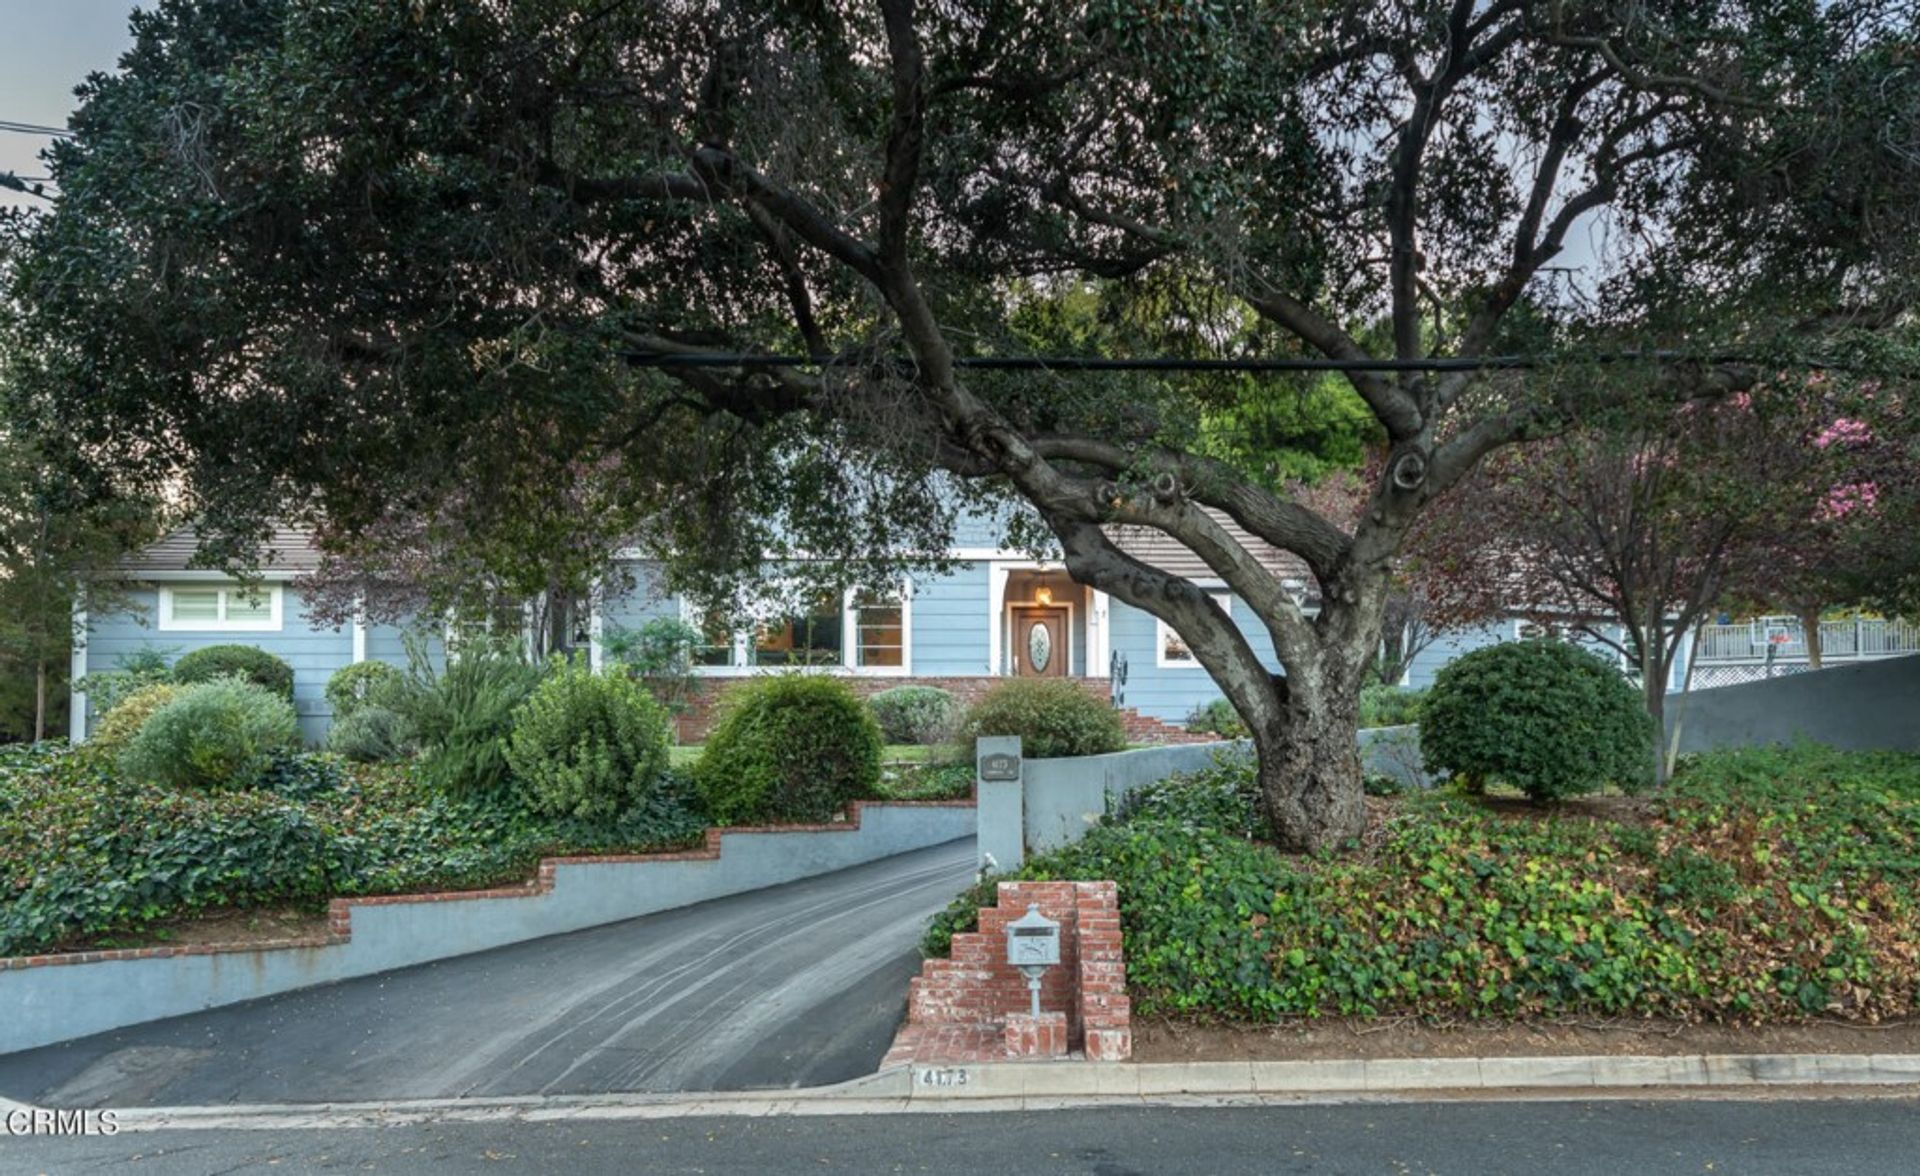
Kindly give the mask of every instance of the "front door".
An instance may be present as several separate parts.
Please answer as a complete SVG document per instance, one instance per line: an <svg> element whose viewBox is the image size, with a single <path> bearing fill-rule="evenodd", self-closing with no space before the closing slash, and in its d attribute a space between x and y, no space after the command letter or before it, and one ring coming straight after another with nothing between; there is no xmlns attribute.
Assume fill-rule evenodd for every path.
<svg viewBox="0 0 1920 1176"><path fill-rule="evenodd" d="M1067 677L1069 660L1067 610L1056 606L1015 606L1012 611L1012 662L1016 677Z"/></svg>

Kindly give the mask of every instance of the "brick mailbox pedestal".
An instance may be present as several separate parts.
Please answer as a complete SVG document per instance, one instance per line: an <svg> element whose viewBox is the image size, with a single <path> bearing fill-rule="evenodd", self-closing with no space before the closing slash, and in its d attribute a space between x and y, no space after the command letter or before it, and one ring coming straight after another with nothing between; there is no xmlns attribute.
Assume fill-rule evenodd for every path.
<svg viewBox="0 0 1920 1176"><path fill-rule="evenodd" d="M1058 1058L1077 1052L1090 1061L1123 1061L1131 1054L1130 1004L1126 993L1116 888L1114 882L1017 882L999 883L996 907L980 908L978 930L954 935L950 959L924 961L921 975L911 981L908 1018L887 1058L887 1063L981 1062L1025 1058ZM1045 972L1040 989L1041 1016L1032 1017L1027 979L1006 961L1006 926L1024 914L1031 903L1061 925L1061 963Z"/></svg>

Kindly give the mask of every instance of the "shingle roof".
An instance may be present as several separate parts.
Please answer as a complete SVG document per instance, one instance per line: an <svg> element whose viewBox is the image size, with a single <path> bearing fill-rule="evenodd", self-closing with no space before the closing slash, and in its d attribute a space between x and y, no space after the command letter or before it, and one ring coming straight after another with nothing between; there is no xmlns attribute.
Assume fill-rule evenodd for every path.
<svg viewBox="0 0 1920 1176"><path fill-rule="evenodd" d="M1122 552L1165 572L1194 580L1217 580L1220 576L1188 547L1164 532L1142 527L1110 527L1107 533ZM1264 568L1281 580L1297 580L1311 589L1314 582L1306 563L1295 554L1276 548L1251 534L1221 511L1208 507L1202 507L1236 542L1247 549Z"/></svg>
<svg viewBox="0 0 1920 1176"><path fill-rule="evenodd" d="M120 569L128 574L141 575L197 570L190 562L200 543L197 528L189 526L175 530L157 542L121 561ZM306 530L290 527L275 527L261 552L260 571L308 572L318 567L320 554L311 541L311 536Z"/></svg>

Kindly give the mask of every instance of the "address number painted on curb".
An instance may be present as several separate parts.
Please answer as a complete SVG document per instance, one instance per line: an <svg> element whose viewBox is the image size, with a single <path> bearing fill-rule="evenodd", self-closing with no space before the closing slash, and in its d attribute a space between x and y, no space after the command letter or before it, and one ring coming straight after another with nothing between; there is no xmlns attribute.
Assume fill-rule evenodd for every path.
<svg viewBox="0 0 1920 1176"><path fill-rule="evenodd" d="M966 1086L969 1080L969 1071L964 1068L921 1070L919 1080L922 1085L941 1087Z"/></svg>

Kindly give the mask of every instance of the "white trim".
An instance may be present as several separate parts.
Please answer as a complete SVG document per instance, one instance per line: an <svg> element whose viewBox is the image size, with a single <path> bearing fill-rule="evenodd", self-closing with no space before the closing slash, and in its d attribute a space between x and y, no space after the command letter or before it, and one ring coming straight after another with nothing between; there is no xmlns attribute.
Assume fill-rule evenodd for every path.
<svg viewBox="0 0 1920 1176"><path fill-rule="evenodd" d="M73 690L71 685L79 682L88 673L88 651L89 619L82 597L76 592L73 608L73 639L70 663L70 715L69 734L70 742L77 744L84 742L87 736L87 696L83 691Z"/></svg>
<svg viewBox="0 0 1920 1176"><path fill-rule="evenodd" d="M1179 637L1178 633L1162 619L1155 617L1155 638L1154 651L1156 668L1204 670L1196 656L1185 660L1171 659L1166 656L1167 636ZM1209 594L1231 621L1233 614L1231 593L1216 591Z"/></svg>
<svg viewBox="0 0 1920 1176"><path fill-rule="evenodd" d="M234 584L238 582L233 573L215 570L187 570L131 569L110 578L140 583L180 582ZM291 570L276 569L255 571L249 578L270 583L286 584L295 580L303 573Z"/></svg>
<svg viewBox="0 0 1920 1176"><path fill-rule="evenodd" d="M357 664L367 660L367 627L364 617L364 596L356 595L353 618L351 624L351 662Z"/></svg>
<svg viewBox="0 0 1920 1176"><path fill-rule="evenodd" d="M1009 577L1012 569L1006 562L997 560L988 562L989 590L988 633L988 672L990 676L1000 676L1003 672L1003 621Z"/></svg>
<svg viewBox="0 0 1920 1176"><path fill-rule="evenodd" d="M1086 677L1104 677L1108 671L1111 658L1110 601L1107 593L1097 589L1088 588L1089 610L1087 636Z"/></svg>
<svg viewBox="0 0 1920 1176"><path fill-rule="evenodd" d="M163 632L280 632L284 627L283 605L284 587L277 585L265 586L257 590L267 592L270 616L263 620L227 620L229 594L244 590L244 585L227 581L216 586L216 619L176 621L172 617L174 587L169 584L158 585L156 629ZM203 587L196 581L195 591Z"/></svg>
<svg viewBox="0 0 1920 1176"><path fill-rule="evenodd" d="M1065 672L1059 676L1068 679L1088 676L1084 674L1076 675L1072 669L1075 647L1073 635L1074 628L1075 606L1072 601L1053 601L1043 602L1031 599L1024 601L1006 601L1005 608L1008 634L1012 635L1013 612L1017 609L1064 609L1067 613L1065 630L1066 640L1066 651ZM1010 641L1008 653L1011 660L1010 664L1015 667L1011 672L1012 676L1019 676L1017 669L1018 660L1011 647Z"/></svg>
<svg viewBox="0 0 1920 1176"><path fill-rule="evenodd" d="M591 588L589 600L589 638L588 647L590 671L597 674L604 670L604 651L602 643L604 635L604 618L600 607L603 585L597 578Z"/></svg>

